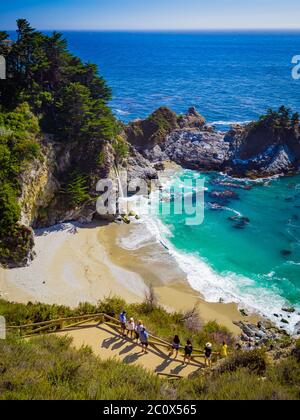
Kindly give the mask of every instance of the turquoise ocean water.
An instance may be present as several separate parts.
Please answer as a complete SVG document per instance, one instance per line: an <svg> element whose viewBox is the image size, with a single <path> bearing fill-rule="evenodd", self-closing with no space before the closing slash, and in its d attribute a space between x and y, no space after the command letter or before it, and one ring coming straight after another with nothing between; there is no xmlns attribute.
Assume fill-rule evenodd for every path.
<svg viewBox="0 0 300 420"><path fill-rule="evenodd" d="M175 215L173 211L168 215L159 214L159 219L168 230L163 229L161 235L166 244L188 276L191 285L202 293L210 301L226 300L238 302L246 308L251 308L268 315L280 324L282 317L287 319L287 315L281 309L293 305L298 311L289 317L290 329L299 321L300 293L300 176L265 180L260 182L233 180L224 175L216 174L201 174L195 171L183 170L173 177L167 188L175 188L175 201L178 193L183 187L185 179L204 179L204 222L197 226L187 226L187 214ZM229 189L236 192L235 199L225 201L216 199L210 196L211 191L223 191ZM228 183L236 185L228 187ZM198 190L195 183L194 191ZM185 190L185 194L191 193Z"/></svg>
<svg viewBox="0 0 300 420"><path fill-rule="evenodd" d="M159 106L165 105L171 107L177 112L183 112L193 104L212 123L219 129L227 129L231 122L245 122L256 118L269 107L279 107L282 103L300 113L300 82L291 79L292 57L300 53L300 32L230 32L162 33L64 32L71 50L85 61L95 62L113 90L112 108L117 116L126 122L135 118L143 118ZM275 313L288 316L281 311L282 306L293 305L299 309L289 320L291 331L293 325L300 320L300 258L300 175L252 185L251 191L236 187L238 198L222 204L217 211L207 191L205 197L205 217L203 225L191 227L184 223L184 215L157 216L157 224L168 228L169 234L162 228L160 233L179 263L186 272L193 287L203 293L208 300L220 300L237 301L271 316ZM172 185L179 185L183 178L205 177L207 190L223 188L215 184L219 174L201 174L190 171L183 171L171 180ZM229 218L237 215L247 218L243 226Z"/></svg>

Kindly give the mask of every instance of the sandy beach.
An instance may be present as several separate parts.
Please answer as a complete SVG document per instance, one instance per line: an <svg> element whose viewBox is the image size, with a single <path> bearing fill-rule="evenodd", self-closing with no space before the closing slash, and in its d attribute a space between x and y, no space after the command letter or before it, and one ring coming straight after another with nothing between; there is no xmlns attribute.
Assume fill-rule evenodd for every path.
<svg viewBox="0 0 300 420"><path fill-rule="evenodd" d="M30 301L61 304L75 307L81 302L89 302L94 303L106 297L115 295L122 297L128 302L142 302L148 287L152 283L160 304L170 311L185 311L197 305L202 321L206 322L214 320L227 327L234 333L238 333L239 329L232 323L243 318L235 304L208 303L203 300L200 295L189 286L186 276L180 269L174 259L162 245L157 242L149 231L149 237L141 234L141 229L145 234L145 226L141 223L126 225L96 223L91 225L79 226L68 224L37 232L36 241L36 258L28 267L9 270L0 269L0 297L6 300L25 303ZM139 245L135 242L137 238L141 239Z"/></svg>

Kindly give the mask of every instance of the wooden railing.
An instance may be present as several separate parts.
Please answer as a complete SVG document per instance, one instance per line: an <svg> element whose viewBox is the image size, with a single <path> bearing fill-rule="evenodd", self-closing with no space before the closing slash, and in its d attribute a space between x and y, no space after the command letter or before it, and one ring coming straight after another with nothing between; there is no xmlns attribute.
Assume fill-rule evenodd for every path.
<svg viewBox="0 0 300 420"><path fill-rule="evenodd" d="M21 337L27 338L41 333L45 334L48 333L54 333L60 331L64 331L80 327L84 328L83 325L89 322L98 322L98 325L103 323L115 327L120 327L121 323L118 319L104 313L100 313L96 314L90 314L72 317L63 318L41 322L16 326L8 326L7 331L17 331ZM151 334L149 334L149 343L153 346L158 345L164 348L171 349L172 344L165 340ZM204 351L196 348L193 349L194 357L204 357ZM184 347L180 346L180 350L184 349ZM214 353L212 354L216 355L219 353ZM90 325L85 328L91 327Z"/></svg>

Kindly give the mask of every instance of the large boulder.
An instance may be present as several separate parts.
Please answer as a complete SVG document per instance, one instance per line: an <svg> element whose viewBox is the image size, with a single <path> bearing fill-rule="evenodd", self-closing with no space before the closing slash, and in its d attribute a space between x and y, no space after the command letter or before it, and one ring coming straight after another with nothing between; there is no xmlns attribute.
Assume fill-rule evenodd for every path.
<svg viewBox="0 0 300 420"><path fill-rule="evenodd" d="M184 130L176 130L168 136L162 150L169 158L178 164L189 169L208 171L213 170L221 170L228 158L229 145L224 140L224 134L215 131L197 130Z"/></svg>
<svg viewBox="0 0 300 420"><path fill-rule="evenodd" d="M125 129L128 142L140 150L146 149L150 149L164 142L168 134L179 127L177 114L165 107L161 107L144 120L136 120L129 124Z"/></svg>
<svg viewBox="0 0 300 420"><path fill-rule="evenodd" d="M195 107L190 107L192 108L189 108L187 113L188 114L179 116L178 121L180 128L192 128L192 129L196 128L200 128L204 127L206 121L204 117L200 114L197 111Z"/></svg>

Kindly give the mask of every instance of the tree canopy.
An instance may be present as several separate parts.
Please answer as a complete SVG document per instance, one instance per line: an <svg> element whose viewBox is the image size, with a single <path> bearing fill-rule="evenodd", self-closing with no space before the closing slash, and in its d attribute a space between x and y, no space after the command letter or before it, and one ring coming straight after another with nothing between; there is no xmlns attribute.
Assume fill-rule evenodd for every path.
<svg viewBox="0 0 300 420"><path fill-rule="evenodd" d="M57 136L61 141L76 141L84 134L86 140L90 134L94 139L109 140L114 136L115 120L107 105L111 97L111 91L104 80L98 73L97 65L84 63L68 51L66 41L60 33L54 32L49 36L33 29L27 20L19 19L17 23L17 38L15 42L8 42L8 34L0 31L0 54L6 58L7 72L7 80L1 80L0 87L0 100L2 111L13 110L19 103L28 102L34 113L39 115L42 129Z"/></svg>

